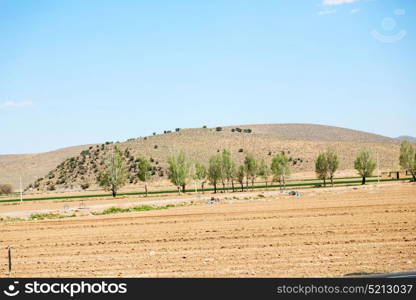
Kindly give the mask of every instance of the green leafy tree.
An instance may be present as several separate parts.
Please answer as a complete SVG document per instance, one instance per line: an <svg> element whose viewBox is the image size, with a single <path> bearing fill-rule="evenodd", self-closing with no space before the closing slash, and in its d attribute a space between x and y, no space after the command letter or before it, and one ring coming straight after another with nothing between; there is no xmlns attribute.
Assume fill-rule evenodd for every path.
<svg viewBox="0 0 416 300"><path fill-rule="evenodd" d="M273 157L271 167L272 172L273 176L273 181L277 181L280 185L280 189L285 186L286 181L286 177L290 175L291 174L291 170L289 164L289 160L287 156L283 153L278 153L277 155Z"/></svg>
<svg viewBox="0 0 416 300"><path fill-rule="evenodd" d="M404 141L401 143L400 154L400 166L405 170L411 173L412 177L413 177L413 181L416 181L416 150L408 141Z"/></svg>
<svg viewBox="0 0 416 300"><path fill-rule="evenodd" d="M198 180L201 186L202 192L204 192L204 186L206 181L207 175L207 171L206 166L200 163L196 163L195 166L195 179Z"/></svg>
<svg viewBox="0 0 416 300"><path fill-rule="evenodd" d="M266 189L268 186L268 181L271 174L271 170L266 163L264 159L262 159L260 163L258 171L258 175L265 180L266 184Z"/></svg>
<svg viewBox="0 0 416 300"><path fill-rule="evenodd" d="M105 160L105 164L103 172L100 173L98 177L98 182L101 187L112 192L113 197L116 197L118 191L121 187L125 185L128 177L128 173L126 168L123 154L119 148L116 145L113 150L108 154Z"/></svg>
<svg viewBox="0 0 416 300"><path fill-rule="evenodd" d="M152 168L150 163L146 158L142 157L141 157L136 160L136 162L138 171L137 174L140 181L144 182L145 186L146 197L147 195L148 197L148 190L147 183L148 181L151 177L151 168Z"/></svg>
<svg viewBox="0 0 416 300"><path fill-rule="evenodd" d="M233 193L235 190L234 181L237 177L237 169L236 165L232 160L230 170L230 179Z"/></svg>
<svg viewBox="0 0 416 300"><path fill-rule="evenodd" d="M246 173L246 169L244 165L240 165L236 171L236 178L239 183L240 183L241 187L241 191L245 190L244 189L244 181Z"/></svg>
<svg viewBox="0 0 416 300"><path fill-rule="evenodd" d="M248 183L250 179L253 187L254 187L254 181L258 174L258 169L256 159L250 154L245 157L244 163L246 170L246 178L247 182L246 183L248 189Z"/></svg>
<svg viewBox="0 0 416 300"><path fill-rule="evenodd" d="M323 180L324 184L325 187L326 185L326 179L327 179L329 175L327 174L329 173L328 168L328 162L326 153L320 153L317 158L315 164L315 171L319 179Z"/></svg>
<svg viewBox="0 0 416 300"><path fill-rule="evenodd" d="M329 178L331 181L331 185L334 186L334 180L333 182L334 176L339 167L339 162L338 157L335 151L331 149L328 149L326 153L328 165L328 172Z"/></svg>
<svg viewBox="0 0 416 300"><path fill-rule="evenodd" d="M227 182L227 184L229 184L231 180L232 176L232 165L231 154L229 150L225 149L224 149L222 153L222 183L224 191L225 191L225 179Z"/></svg>
<svg viewBox="0 0 416 300"><path fill-rule="evenodd" d="M361 150L356 159L354 163L354 166L362 178L362 184L365 185L366 183L366 178L372 176L373 173L376 167L376 163L372 157L370 150L366 149L362 149L364 150Z"/></svg>
<svg viewBox="0 0 416 300"><path fill-rule="evenodd" d="M217 155L210 158L209 163L208 174L208 178L210 182L214 187L214 193L217 193L217 187L218 183L222 180L223 176L223 170L222 159L221 155Z"/></svg>
<svg viewBox="0 0 416 300"><path fill-rule="evenodd" d="M182 187L182 192L185 192L186 188L187 179L190 177L191 165L190 161L187 158L184 152L181 151L175 155L171 156L168 160L168 176L172 183L177 186L179 191Z"/></svg>

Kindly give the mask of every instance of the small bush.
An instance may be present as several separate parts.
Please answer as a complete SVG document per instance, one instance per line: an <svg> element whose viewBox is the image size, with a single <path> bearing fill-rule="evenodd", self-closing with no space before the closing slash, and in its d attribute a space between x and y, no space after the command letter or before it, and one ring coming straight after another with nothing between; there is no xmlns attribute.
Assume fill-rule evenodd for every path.
<svg viewBox="0 0 416 300"><path fill-rule="evenodd" d="M82 185L81 183L81 188L84 190L88 189L90 185L88 184L90 183L83 183Z"/></svg>
<svg viewBox="0 0 416 300"><path fill-rule="evenodd" d="M240 153L244 152L245 151L241 148L237 151Z"/></svg>
<svg viewBox="0 0 416 300"><path fill-rule="evenodd" d="M91 214L95 215L104 215L117 213L136 212L142 211L161 210L166 209L174 207L174 205L170 204L163 206L151 206L147 205L137 206L129 208L111 207L101 212L97 212Z"/></svg>
<svg viewBox="0 0 416 300"><path fill-rule="evenodd" d="M0 184L0 195L3 194L11 194L13 190L12 191L12 186L9 184Z"/></svg>
<svg viewBox="0 0 416 300"><path fill-rule="evenodd" d="M204 129L208 127L205 125L201 128L205 128Z"/></svg>
<svg viewBox="0 0 416 300"><path fill-rule="evenodd" d="M219 132L223 130L223 128L221 127L216 127L216 131Z"/></svg>
<svg viewBox="0 0 416 300"><path fill-rule="evenodd" d="M176 128L175 131L178 132L182 129L179 128Z"/></svg>

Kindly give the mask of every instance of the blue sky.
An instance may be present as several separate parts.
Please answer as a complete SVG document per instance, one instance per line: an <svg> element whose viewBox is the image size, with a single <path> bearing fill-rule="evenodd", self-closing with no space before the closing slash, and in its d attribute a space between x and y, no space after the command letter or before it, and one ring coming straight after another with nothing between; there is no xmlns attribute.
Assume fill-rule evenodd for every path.
<svg viewBox="0 0 416 300"><path fill-rule="evenodd" d="M241 1L126 1L89 0L85 1L0 0L0 127L2 131L0 154L41 152L72 145L124 140L176 128L259 123L319 123L357 129L395 137L404 134L416 136L416 1L368 0L323 0L283 1L275 0Z"/></svg>

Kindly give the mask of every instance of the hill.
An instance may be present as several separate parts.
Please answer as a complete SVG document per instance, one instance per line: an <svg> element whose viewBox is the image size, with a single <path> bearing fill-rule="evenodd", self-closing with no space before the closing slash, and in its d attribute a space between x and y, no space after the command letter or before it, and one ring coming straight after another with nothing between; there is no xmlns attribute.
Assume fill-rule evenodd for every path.
<svg viewBox="0 0 416 300"><path fill-rule="evenodd" d="M410 141L408 142L412 143L416 144L416 137L408 136L402 136L395 138L401 141Z"/></svg>
<svg viewBox="0 0 416 300"><path fill-rule="evenodd" d="M78 155L80 151L88 147L88 145L83 145L81 146L74 146L43 153L31 154L5 155L0 155L0 183L7 183L12 185L14 189L19 189L19 176L22 176L22 181L24 186L45 175L63 161L68 158Z"/></svg>
<svg viewBox="0 0 416 300"><path fill-rule="evenodd" d="M257 134L280 137L281 138L296 140L317 141L357 142L372 143L398 143L395 139L371 133L338 127L313 124L258 124L254 125L248 125L232 126L226 127L229 131L236 128L247 129L252 129Z"/></svg>
<svg viewBox="0 0 416 300"><path fill-rule="evenodd" d="M301 124L261 125L228 126L223 128L211 128L185 129L142 138L132 139L118 144L124 153L126 161L130 174L130 184L137 184L135 161L139 156L147 157L152 162L153 174L152 180L159 181L167 178L167 158L178 150L184 150L191 159L208 164L209 157L220 152L225 148L231 151L233 159L238 163L242 163L247 153L251 153L259 159L265 159L269 164L276 153L283 151L290 157L292 168L294 172L314 171L314 160L318 153L330 147L337 151L340 159L340 170L353 169L353 162L359 150L366 147L371 149L379 154L381 167L387 169L398 169L399 141L394 139L363 132L328 126ZM102 144L78 148L83 149L82 153L63 161L54 169L31 185L32 191L80 189L81 185L92 187L96 187L96 178L103 166L105 157L115 144Z"/></svg>

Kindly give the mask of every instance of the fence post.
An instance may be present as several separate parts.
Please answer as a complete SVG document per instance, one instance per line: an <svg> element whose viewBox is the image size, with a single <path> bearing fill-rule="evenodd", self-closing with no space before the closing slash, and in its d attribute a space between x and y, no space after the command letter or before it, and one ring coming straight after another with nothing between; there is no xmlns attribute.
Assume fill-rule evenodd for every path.
<svg viewBox="0 0 416 300"><path fill-rule="evenodd" d="M11 274L12 268L12 261L11 252L11 248L9 245L8 250L8 265L9 275Z"/></svg>

